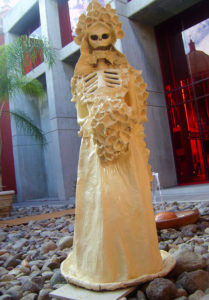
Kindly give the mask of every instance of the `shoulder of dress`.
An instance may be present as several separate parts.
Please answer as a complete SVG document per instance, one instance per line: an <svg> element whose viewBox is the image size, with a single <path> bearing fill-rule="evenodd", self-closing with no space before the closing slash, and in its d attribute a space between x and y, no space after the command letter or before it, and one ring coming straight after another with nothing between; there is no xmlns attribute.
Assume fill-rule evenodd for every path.
<svg viewBox="0 0 209 300"><path fill-rule="evenodd" d="M80 78L95 71L94 66L94 65L89 63L89 57L87 54L86 56L82 55L79 59L75 67L74 76L80 77Z"/></svg>
<svg viewBox="0 0 209 300"><path fill-rule="evenodd" d="M130 65L128 65L128 69L129 73L133 75L135 77L139 77L139 75L142 79L142 70L135 69L135 68Z"/></svg>
<svg viewBox="0 0 209 300"><path fill-rule="evenodd" d="M147 105L146 101L148 97L149 93L146 91L147 87L147 85L144 81L143 77L142 76L142 72L143 71L134 69L133 67L129 65L128 69L129 75L129 89L132 91L136 98L136 105L139 116L139 122L147 122L146 109Z"/></svg>

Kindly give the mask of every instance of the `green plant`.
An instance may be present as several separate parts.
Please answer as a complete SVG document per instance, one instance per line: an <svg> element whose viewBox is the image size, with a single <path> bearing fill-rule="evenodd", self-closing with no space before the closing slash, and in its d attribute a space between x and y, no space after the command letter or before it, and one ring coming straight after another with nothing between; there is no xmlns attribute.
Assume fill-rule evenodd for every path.
<svg viewBox="0 0 209 300"><path fill-rule="evenodd" d="M31 135L43 145L45 142L45 138L41 129L36 126L33 120L23 111L7 111L3 109L8 98L15 100L13 96L17 93L21 93L32 96L35 99L39 100L44 99L45 94L45 90L40 81L35 79L31 80L28 76L25 75L25 66L26 68L28 63L33 68L36 63L37 56L43 60L43 58L49 69L55 62L55 54L53 48L49 44L47 40L39 38L37 39L32 39L25 35L19 37L10 44L0 46L0 118L2 117L2 113L8 113L14 118L17 126L24 130L25 133ZM1 152L1 135L0 137L0 156Z"/></svg>
<svg viewBox="0 0 209 300"><path fill-rule="evenodd" d="M13 97L17 92L21 92L32 97L40 100L44 98L45 92L44 88L41 83L41 82L35 79L32 80L25 75L24 69L29 62L32 66L36 63L37 56L43 58L43 56L46 63L50 68L54 64L55 60L55 54L53 48L51 48L47 40L43 39L32 39L25 35L21 36L8 45L4 45L0 46L0 101L2 102L0 110L0 118L4 109L4 102ZM30 134L43 143L44 141L44 137L43 133L26 114L22 111L6 111L14 117L17 122L26 132Z"/></svg>

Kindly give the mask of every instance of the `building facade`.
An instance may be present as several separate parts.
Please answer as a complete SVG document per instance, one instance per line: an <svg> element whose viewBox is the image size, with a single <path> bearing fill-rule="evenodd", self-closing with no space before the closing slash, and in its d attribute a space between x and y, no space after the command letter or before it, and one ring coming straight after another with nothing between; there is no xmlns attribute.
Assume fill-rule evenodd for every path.
<svg viewBox="0 0 209 300"><path fill-rule="evenodd" d="M37 143L30 136L26 136L12 121L13 148L18 196L18 201L23 201L35 199L50 199L65 200L74 195L76 182L80 140L77 135L78 129L74 105L71 101L71 92L70 81L73 75L74 68L79 56L79 47L73 42L74 26L78 15L89 1L79 0L75 1L59 0L20 0L16 6L4 17L4 31L6 43L10 42L21 34L31 35L37 32L48 39L56 52L56 63L50 70L45 66L44 62L39 64L34 70L29 70L26 76L39 79L46 88L46 99L41 103L19 94L12 99L10 104L15 109L24 110L44 132L47 142L44 146ZM144 79L148 86L149 96L147 104L148 121L145 125L146 143L151 152L150 159L152 171L158 173L162 187L174 186L180 183L192 183L198 178L200 182L209 180L207 172L208 162L207 157L207 133L202 131L201 112L197 110L195 105L198 100L196 94L189 97L185 94L193 83L193 78L190 73L184 74L174 81L175 73L169 64L178 55L178 51L170 53L169 42L175 44L175 34L171 34L172 38L168 41L169 32L166 31L169 24L182 24L183 15L196 7L203 6L208 1L189 0L185 1L139 0L114 0L101 2L110 2L116 9L123 26L125 37L118 46L127 57L130 63L134 68L142 70ZM197 120L195 139L191 138L194 134L188 125L193 119L189 115L187 107L190 103L193 107L193 113ZM207 93L207 74L201 79L205 84L204 96ZM205 105L201 110L207 113L207 98L203 98ZM197 23L201 21L200 17L197 21L190 14L190 19ZM204 130L208 130L208 124L206 119ZM202 20L206 20L209 16L203 15ZM203 14L204 8L200 8L200 15ZM164 62L164 57L168 59L167 66ZM181 61L177 61L179 69L181 67ZM177 109L181 106L181 116ZM170 77L172 82L167 82ZM191 27L195 24L187 24ZM183 32L182 28L177 32ZM191 90L195 90L192 85ZM176 122L172 123L174 118Z"/></svg>

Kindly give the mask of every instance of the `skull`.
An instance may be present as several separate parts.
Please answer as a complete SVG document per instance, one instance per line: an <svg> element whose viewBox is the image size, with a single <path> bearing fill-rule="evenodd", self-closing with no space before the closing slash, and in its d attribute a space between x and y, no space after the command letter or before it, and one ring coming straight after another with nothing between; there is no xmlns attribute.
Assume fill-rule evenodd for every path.
<svg viewBox="0 0 209 300"><path fill-rule="evenodd" d="M109 27L102 23L97 23L93 25L88 29L88 39L90 46L94 49L104 49L111 45L115 43L115 37L113 31Z"/></svg>

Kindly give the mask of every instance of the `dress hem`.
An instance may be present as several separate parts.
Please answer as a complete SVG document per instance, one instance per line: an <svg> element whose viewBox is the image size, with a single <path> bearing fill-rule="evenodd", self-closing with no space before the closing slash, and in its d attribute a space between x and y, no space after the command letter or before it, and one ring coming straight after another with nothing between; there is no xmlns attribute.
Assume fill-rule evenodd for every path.
<svg viewBox="0 0 209 300"><path fill-rule="evenodd" d="M156 273L140 276L137 278L119 282L105 283L96 283L83 280L80 279L67 273L65 269L65 261L62 263L61 268L61 272L62 274L68 282L81 287L91 290L99 291L106 290L114 290L118 289L125 288L141 284L154 279L155 278L163 277L167 275L174 267L176 263L176 259L167 252L162 250L160 250L161 255L163 264L162 270ZM71 253L68 258L69 259L72 254L73 253Z"/></svg>

